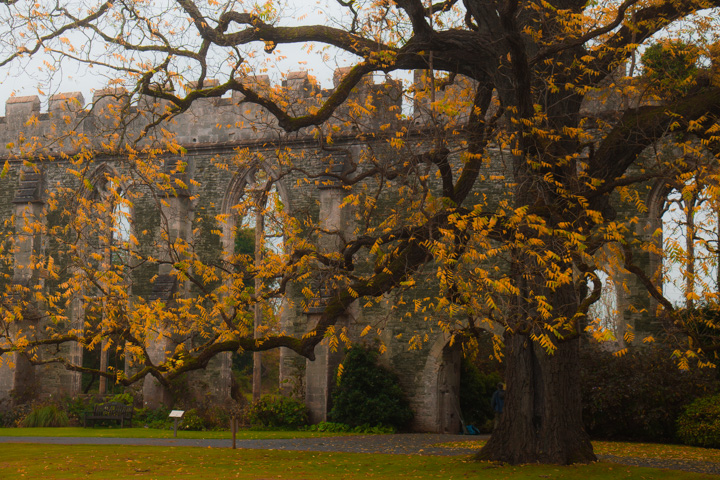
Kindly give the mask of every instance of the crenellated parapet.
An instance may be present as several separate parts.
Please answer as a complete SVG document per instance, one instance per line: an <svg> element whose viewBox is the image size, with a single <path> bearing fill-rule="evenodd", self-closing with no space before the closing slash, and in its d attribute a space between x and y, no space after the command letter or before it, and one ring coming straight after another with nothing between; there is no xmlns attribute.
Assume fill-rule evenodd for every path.
<svg viewBox="0 0 720 480"><path fill-rule="evenodd" d="M23 124L34 115L40 115L40 101L38 96L22 96L20 97L12 97L6 101L6 117L2 118L4 124L13 125Z"/></svg>
<svg viewBox="0 0 720 480"><path fill-rule="evenodd" d="M261 106L247 101L242 93L234 91L223 97L197 98L187 110L168 121L156 122L172 105L167 101L142 95L134 97L118 86L94 91L91 103L87 106L80 92L59 93L48 98L46 112L41 111L41 102L38 96L11 97L6 103L5 117L0 117L0 147L0 157L14 156L23 157L74 153L87 146L99 151L112 149L117 142L130 143L142 136L146 144L168 136L183 147L262 143L270 141L310 139L317 137L316 127L311 126L289 134L280 127L277 118ZM411 88L405 89L400 81L386 78L377 84L372 76L366 76L355 86L349 96L322 125L323 135L331 132L347 135L370 135L374 133L391 131L410 117L416 129L436 123L452 128L467 121L474 97L475 82L463 76L432 80L426 71L416 71ZM307 71L288 72L279 85L273 85L267 75L249 76L241 81L262 97L273 101L292 116L299 117L317 112L352 69L348 67L335 69L332 89L323 89ZM600 89L588 92L583 102L581 113L590 117L601 117L615 114L622 105L639 102L638 94L629 97L625 92L627 80L621 67ZM219 85L219 80L209 79L202 84L205 89ZM406 92L412 102L412 112L403 107ZM494 100L490 106L490 116L498 109ZM194 89L196 85L188 84L185 88L186 94ZM155 122L155 129L146 129Z"/></svg>
<svg viewBox="0 0 720 480"><path fill-rule="evenodd" d="M113 87L94 91L91 103L87 106L81 92L58 93L49 98L46 112L41 111L41 102L38 96L13 97L6 102L6 115L0 119L0 144L6 147L1 156L34 157L41 155L72 154L84 147L100 150L113 148L117 142L127 143L142 137L142 142L152 142L168 135L177 143L184 146L263 142L288 138L297 139L316 136L315 127L308 127L292 134L285 133L278 125L277 119L260 105L244 101L244 95L236 91L224 97L198 98L186 111L150 129L146 129L170 108L169 102L146 96L132 97L123 89ZM401 82L387 79L376 84L371 77L366 77L352 91L349 98L322 127L348 134L373 134L401 121L403 91ZM333 89L324 89L305 71L287 73L280 85L271 85L268 76L246 77L243 81L264 97L271 99L295 117L315 113L332 94ZM335 88L349 69L338 69L334 76ZM218 80L205 80L203 88L219 85Z"/></svg>

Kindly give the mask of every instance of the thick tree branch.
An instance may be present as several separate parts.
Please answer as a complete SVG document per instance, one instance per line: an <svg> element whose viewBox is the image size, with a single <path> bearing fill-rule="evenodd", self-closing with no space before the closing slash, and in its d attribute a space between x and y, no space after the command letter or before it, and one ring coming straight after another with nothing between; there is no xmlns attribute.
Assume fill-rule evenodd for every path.
<svg viewBox="0 0 720 480"><path fill-rule="evenodd" d="M694 93L671 104L658 106L644 106L626 111L614 129L604 138L590 160L587 175L591 178L607 182L618 181L635 161L643 150L673 129L679 131L689 122L705 117L704 123L711 124L714 118L720 118L720 88L712 86L705 86Z"/></svg>
<svg viewBox="0 0 720 480"><path fill-rule="evenodd" d="M645 287L649 294L671 314L675 312L675 309L670 301L666 299L662 293L642 269L633 263L633 253L631 247L626 244L623 245L624 259L624 268L637 277Z"/></svg>
<svg viewBox="0 0 720 480"><path fill-rule="evenodd" d="M7 65L17 58L25 56L31 56L37 53L51 40L59 38L65 34L84 27L87 28L93 26L93 22L105 16L112 6L112 2L107 1L100 4L100 6L87 16L82 18L74 18L64 9L60 9L72 22L64 25L52 30L47 34L38 38L32 48L21 47L15 52L0 62L0 67ZM13 5L16 1L7 1L6 5Z"/></svg>
<svg viewBox="0 0 720 480"><path fill-rule="evenodd" d="M265 42L267 51L269 44L275 44L300 43L314 41L332 45L361 57L366 57L372 52L392 49L342 29L319 25L309 26L279 27L268 25L255 15L233 11L225 12L218 20L218 25L215 29L210 27L210 20L204 17L193 1L189 0L177 0L178 3L192 19L199 34L204 38L219 46L233 46L246 44L259 41ZM226 33L232 23L243 25L251 26L238 32Z"/></svg>

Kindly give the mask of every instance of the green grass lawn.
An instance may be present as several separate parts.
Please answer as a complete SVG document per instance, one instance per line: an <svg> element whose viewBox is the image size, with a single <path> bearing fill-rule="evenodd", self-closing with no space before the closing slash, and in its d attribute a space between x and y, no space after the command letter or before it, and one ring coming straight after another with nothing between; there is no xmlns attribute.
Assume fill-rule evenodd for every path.
<svg viewBox="0 0 720 480"><path fill-rule="evenodd" d="M361 479L384 480L438 479L517 480L557 479L562 480L628 479L689 480L718 478L713 476L683 472L631 467L605 463L575 466L500 466L472 461L468 456L449 457L299 452L260 450L242 450L178 447L95 446L78 445L72 446L21 444L4 444L0 449L0 471L3 480L29 479L41 478L46 480L99 479L106 480L140 478L144 480L163 479L290 479L357 480Z"/></svg>
<svg viewBox="0 0 720 480"><path fill-rule="evenodd" d="M696 447L681 445L657 444L646 443L624 442L592 441L595 455L611 455L621 457L628 457L648 459L654 459L697 461L720 462L720 450L718 449ZM486 442L483 440L468 440L470 441L452 442L440 444L441 447L453 449L479 448Z"/></svg>
<svg viewBox="0 0 720 480"><path fill-rule="evenodd" d="M92 428L70 427L62 427L58 428L0 428L0 436L30 437L35 436L41 437L46 436L53 437L88 437L143 438L173 438L173 430L167 430L144 428L112 428L102 427ZM265 431L239 430L236 438L245 440L264 439L277 439L300 438L323 437L341 435L348 435L322 432L302 431ZM178 430L178 438L195 439L232 439L231 431L190 431Z"/></svg>

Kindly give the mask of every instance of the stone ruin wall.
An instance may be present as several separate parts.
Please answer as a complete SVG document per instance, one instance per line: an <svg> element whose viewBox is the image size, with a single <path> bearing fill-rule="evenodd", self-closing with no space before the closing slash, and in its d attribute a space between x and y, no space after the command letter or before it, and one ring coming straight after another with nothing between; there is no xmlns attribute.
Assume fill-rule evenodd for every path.
<svg viewBox="0 0 720 480"><path fill-rule="evenodd" d="M214 158L232 157L239 148L248 148L251 153L263 157L271 169L277 146L290 147L295 154L302 155L308 170L320 173L329 168L339 168L345 163L344 154L321 151L310 128L290 135L280 131L274 118L258 106L240 103L243 96L233 92L232 97L200 99L165 127L186 150L181 160L187 163L185 175L199 185L168 199L167 211L159 212L152 202L141 199L134 202L132 214L136 232L149 231L147 241L159 237L160 212L169 217L173 234L197 242L203 254L211 258L232 244L232 226L225 226L222 237L211 233L214 217L228 211L242 194L246 172L225 172L211 165ZM459 428L458 407L460 351L448 347L448 337L440 332L434 333L422 350L409 350L406 339L414 332L428 330L421 317L395 321L388 305L362 309L355 303L340 324L347 326L353 338L359 340L359 330L370 321L389 319L381 337L388 350L381 360L397 374L415 412L415 430L456 432ZM83 110L84 100L79 92L50 96L47 112L42 114L38 97L11 98L6 105L6 116L0 119L0 143L18 156L18 136L43 138L43 154L58 157L61 152L74 153L72 142L47 141L70 129L89 138L98 148L112 127L109 112L122 103L123 96L112 90L95 91L92 111ZM423 130L431 119L424 103L416 100L413 117L400 120L397 115L403 110L402 89L396 81L374 84L371 78L356 88L349 102L367 107L362 115L351 115L350 106L343 106L324 128L334 129L334 144L357 158L369 149L378 154L392 155L383 136L374 137L368 133L407 128L408 138L420 146L424 143ZM19 161L8 154L11 169L0 181L0 218L21 218L23 212L40 216L47 193L57 185L71 185L79 181L67 172L64 160L43 163L41 176L32 174ZM300 382L313 421L326 420L331 384L342 354L330 351L325 342L316 348L317 359L312 363L285 349L281 350L281 380L286 391L293 390L293 382ZM339 228L352 235L353 219L351 210L340 206L346 193L331 181L298 187L297 178L286 178L279 186L281 197L293 215L310 215L327 228ZM8 396L22 382L35 387L37 395L77 394L80 390L80 374L52 366L30 368L21 361L0 363L0 398ZM206 371L192 373L187 380L206 396L222 403L230 397L230 354L218 355ZM330 94L312 83L306 72L289 73L283 85L295 116L312 107ZM170 274L168 266L150 266L134 273L132 294L152 299L167 295L161 280ZM300 335L317 319L317 311L303 309L299 300L281 309L281 327ZM125 132L135 136L163 106L142 98L140 108L128 108ZM47 239L22 236L22 225L16 223L17 242L16 265L28 264L31 253L48 252ZM484 195L500 197L506 189L499 179L507 174L499 150L497 163L489 166L486 180L480 187ZM149 376L142 387L145 405L154 406L166 399L164 390ZM115 158L99 155L94 181L101 177L105 168L123 169ZM13 282L44 282L27 269L14 269ZM69 315L76 323L83 320L83 305L74 301ZM150 347L150 354L158 361L166 346L159 343ZM65 347L78 361L83 353L79 346ZM266 77L252 79L260 89L270 87ZM449 88L441 95L458 98L461 90ZM166 154L165 164L172 166L180 157ZM202 223L201 238L192 239L192 231ZM288 296L302 298L298 286ZM416 74L416 83L422 85L422 74ZM427 285L432 285L432 274L427 274ZM337 71L334 83L345 73ZM160 280L150 283L156 275Z"/></svg>

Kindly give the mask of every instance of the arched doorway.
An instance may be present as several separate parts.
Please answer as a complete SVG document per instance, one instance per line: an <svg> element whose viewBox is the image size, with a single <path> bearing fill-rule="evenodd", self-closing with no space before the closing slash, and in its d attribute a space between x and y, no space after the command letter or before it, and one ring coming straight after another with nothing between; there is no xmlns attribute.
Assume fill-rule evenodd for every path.
<svg viewBox="0 0 720 480"><path fill-rule="evenodd" d="M460 408L459 398L462 351L459 342L452 342L448 335L443 335L437 339L429 350L422 378L423 391L421 404L416 406L413 424L415 430L429 432L457 434L461 431Z"/></svg>

